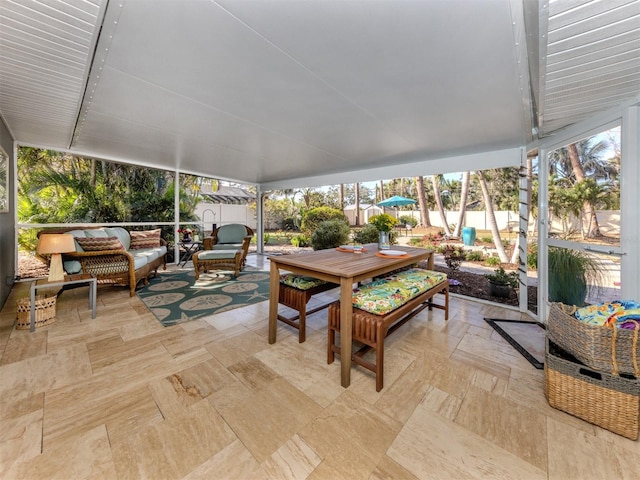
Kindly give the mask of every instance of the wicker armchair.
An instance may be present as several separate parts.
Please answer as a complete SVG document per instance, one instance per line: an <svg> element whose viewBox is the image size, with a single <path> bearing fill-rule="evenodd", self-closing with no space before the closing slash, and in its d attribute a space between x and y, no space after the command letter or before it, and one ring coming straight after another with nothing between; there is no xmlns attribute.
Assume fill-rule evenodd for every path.
<svg viewBox="0 0 640 480"><path fill-rule="evenodd" d="M245 265L250 243L254 233L253 229L245 225L239 224L229 224L218 227L213 231L211 236L203 239L203 246L204 250L219 250L242 249L242 259L241 264L243 268Z"/></svg>

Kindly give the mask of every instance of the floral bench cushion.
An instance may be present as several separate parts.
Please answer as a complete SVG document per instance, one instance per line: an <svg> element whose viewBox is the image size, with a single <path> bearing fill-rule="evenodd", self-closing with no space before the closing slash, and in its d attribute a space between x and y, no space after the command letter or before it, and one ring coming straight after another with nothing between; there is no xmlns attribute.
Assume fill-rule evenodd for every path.
<svg viewBox="0 0 640 480"><path fill-rule="evenodd" d="M375 281L354 290L352 298L353 307L378 315L384 315L400 307L415 297L432 288L446 279L446 274L422 269L409 269Z"/></svg>
<svg viewBox="0 0 640 480"><path fill-rule="evenodd" d="M308 290L317 286L325 284L326 282L322 280L307 276L298 275L290 273L280 274L280 283L301 290Z"/></svg>

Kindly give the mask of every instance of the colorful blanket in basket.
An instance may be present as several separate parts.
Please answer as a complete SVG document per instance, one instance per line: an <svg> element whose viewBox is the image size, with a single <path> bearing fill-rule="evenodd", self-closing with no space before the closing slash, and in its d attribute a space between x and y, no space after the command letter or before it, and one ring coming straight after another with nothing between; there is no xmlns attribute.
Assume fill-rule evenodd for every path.
<svg viewBox="0 0 640 480"><path fill-rule="evenodd" d="M636 322L640 322L640 304L634 301L617 301L613 302L599 303L577 309L574 315L577 319L590 325L595 325L622 328L632 330L638 327Z"/></svg>

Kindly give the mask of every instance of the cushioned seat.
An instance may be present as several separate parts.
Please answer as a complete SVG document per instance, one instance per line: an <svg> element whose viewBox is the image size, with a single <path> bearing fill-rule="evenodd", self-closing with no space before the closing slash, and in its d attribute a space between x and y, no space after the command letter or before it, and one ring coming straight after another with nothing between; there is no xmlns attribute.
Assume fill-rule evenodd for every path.
<svg viewBox="0 0 640 480"><path fill-rule="evenodd" d="M238 249L242 251L241 268L245 265L247 255L250 243L254 233L251 228L241 224L229 224L218 227L213 231L211 236L203 239L203 244L204 250L236 250Z"/></svg>
<svg viewBox="0 0 640 480"><path fill-rule="evenodd" d="M239 249L220 249L218 250L202 250L194 253L192 259L195 272L195 278L198 279L201 270L206 273L210 269L230 268L234 270L234 276L237 277L242 267L243 250Z"/></svg>

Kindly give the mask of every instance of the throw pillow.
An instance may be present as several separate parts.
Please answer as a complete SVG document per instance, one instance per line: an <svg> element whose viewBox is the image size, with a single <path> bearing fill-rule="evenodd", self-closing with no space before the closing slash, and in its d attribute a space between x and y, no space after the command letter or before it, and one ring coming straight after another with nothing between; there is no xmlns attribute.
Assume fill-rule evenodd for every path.
<svg viewBox="0 0 640 480"><path fill-rule="evenodd" d="M123 250L124 248L120 240L116 237L104 237L90 238L76 237L75 239L77 243L81 246L84 251L92 251L115 250Z"/></svg>
<svg viewBox="0 0 640 480"><path fill-rule="evenodd" d="M130 249L134 250L138 249L155 248L160 247L160 237L161 229L154 229L156 230L140 231L130 231L131 240Z"/></svg>

